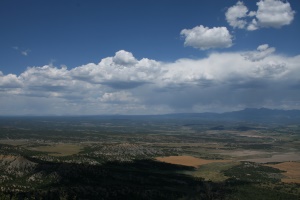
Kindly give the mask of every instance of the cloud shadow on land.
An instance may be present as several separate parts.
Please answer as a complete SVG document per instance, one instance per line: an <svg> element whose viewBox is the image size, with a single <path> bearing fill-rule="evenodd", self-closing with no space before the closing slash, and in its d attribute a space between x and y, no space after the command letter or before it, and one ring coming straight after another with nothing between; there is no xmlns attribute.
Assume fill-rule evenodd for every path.
<svg viewBox="0 0 300 200"><path fill-rule="evenodd" d="M193 170L193 167L189 167L164 163L152 160L136 160L132 162L110 162L100 165L79 164L71 163L56 163L43 161L31 158L26 158L38 164L33 173L40 173L47 177L52 174L56 174L57 181L31 191L11 193L10 195L17 197L20 199L27 197L36 197L52 199L66 198L69 199L98 199L100 198L107 199L177 199L182 197L191 198L198 197L202 199L208 199L209 195L215 199L224 199L225 190L223 183L216 183L204 181L202 178L196 178L186 175L177 172L182 171Z"/></svg>

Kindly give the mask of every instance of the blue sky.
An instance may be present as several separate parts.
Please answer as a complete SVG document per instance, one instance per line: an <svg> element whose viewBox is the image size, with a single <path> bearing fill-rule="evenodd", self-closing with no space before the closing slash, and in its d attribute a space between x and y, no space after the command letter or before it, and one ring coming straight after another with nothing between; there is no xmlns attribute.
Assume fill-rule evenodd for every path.
<svg viewBox="0 0 300 200"><path fill-rule="evenodd" d="M289 109L300 109L299 89L300 85L300 57L300 33L299 18L300 2L295 0L286 1L274 0L241 1L199 0L167 0L161 1L131 0L91 1L73 0L64 1L2 0L0 4L0 106L0 115L95 114L149 114L179 112L202 112L206 111L219 112L242 109L246 107L263 107Z"/></svg>

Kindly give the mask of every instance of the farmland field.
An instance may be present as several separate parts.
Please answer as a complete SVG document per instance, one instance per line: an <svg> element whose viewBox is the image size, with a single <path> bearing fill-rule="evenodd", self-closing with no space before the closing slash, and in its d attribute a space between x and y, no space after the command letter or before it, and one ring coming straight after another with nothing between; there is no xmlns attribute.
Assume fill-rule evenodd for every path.
<svg viewBox="0 0 300 200"><path fill-rule="evenodd" d="M51 144L40 146L31 147L27 148L28 150L44 152L49 153L49 155L54 156L66 156L73 155L79 153L82 148L78 145L72 144L62 143L64 144Z"/></svg>
<svg viewBox="0 0 300 200"><path fill-rule="evenodd" d="M272 164L266 165L275 168L276 168L283 171L284 178L280 179L284 182L287 183L299 183L300 185L300 162L284 162L276 164Z"/></svg>

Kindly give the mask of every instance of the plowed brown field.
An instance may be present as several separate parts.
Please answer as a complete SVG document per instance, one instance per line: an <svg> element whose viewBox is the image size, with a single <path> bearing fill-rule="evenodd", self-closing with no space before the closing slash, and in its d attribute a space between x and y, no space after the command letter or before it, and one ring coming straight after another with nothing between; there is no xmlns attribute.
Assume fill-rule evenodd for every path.
<svg viewBox="0 0 300 200"><path fill-rule="evenodd" d="M288 183L300 183L300 162L283 162L283 163L268 165L266 166L268 166L279 169L285 171L287 171L282 174L287 177L285 178L283 178L282 181Z"/></svg>

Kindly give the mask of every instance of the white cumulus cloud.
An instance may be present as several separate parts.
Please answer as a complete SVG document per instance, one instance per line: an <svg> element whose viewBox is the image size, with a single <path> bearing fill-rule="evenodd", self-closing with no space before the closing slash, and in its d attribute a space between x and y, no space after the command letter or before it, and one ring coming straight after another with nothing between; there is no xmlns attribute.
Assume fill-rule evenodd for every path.
<svg viewBox="0 0 300 200"><path fill-rule="evenodd" d="M9 74L5 76L0 70L0 91L2 87L3 88L9 89L14 88L18 88L22 86L22 83L15 74Z"/></svg>
<svg viewBox="0 0 300 200"><path fill-rule="evenodd" d="M125 50L121 50L116 53L116 54L113 58L113 62L116 64L127 66L129 65L133 65L137 63L138 62L135 58L131 52L123 51Z"/></svg>
<svg viewBox="0 0 300 200"><path fill-rule="evenodd" d="M232 37L226 27L215 27L211 28L201 25L195 27L191 29L183 29L180 34L185 38L184 46L189 46L203 50L205 50L213 48L227 48L232 46Z"/></svg>
<svg viewBox="0 0 300 200"><path fill-rule="evenodd" d="M247 20L246 22L245 17L247 17L248 9L244 4L243 2L239 1L235 5L229 8L225 14L227 22L233 27L236 28L244 29L247 24ZM251 15L255 14L252 11Z"/></svg>
<svg viewBox="0 0 300 200"><path fill-rule="evenodd" d="M114 56L104 58L97 64L91 63L71 69L64 67L57 67L49 65L32 67L28 68L18 76L14 74L6 74L0 73L0 105L2 109L0 114L125 114L149 114L173 112L184 112L221 111L241 109L248 107L259 107L300 109L300 105L295 103L300 97L299 87L300 85L299 72L300 55L291 57L275 54L275 48L263 43L254 51L242 52L213 53L204 58L198 59L183 58L172 62L161 62L146 58L136 59L131 52L120 51L125 62L113 61L119 56L117 51Z"/></svg>
<svg viewBox="0 0 300 200"><path fill-rule="evenodd" d="M123 89L127 89L134 88L147 83L152 82L156 75L161 69L159 67L160 63L156 61L145 58L138 60L132 55L132 53L122 50L115 53L115 57L108 57L103 59L97 64L92 63L75 68L70 71L70 75L74 78L80 80L84 80L88 82L107 85L113 88Z"/></svg>
<svg viewBox="0 0 300 200"><path fill-rule="evenodd" d="M293 21L294 17L295 11L293 11L289 3L290 2L285 2L278 0L262 0L257 3L258 9L256 15L256 17L258 21L258 25L262 27L270 27L279 28L285 25L288 25Z"/></svg>
<svg viewBox="0 0 300 200"><path fill-rule="evenodd" d="M273 28L279 28L283 26L291 24L294 18L295 11L292 10L290 3L285 1L279 0L261 0L256 3L257 7L257 11L248 11L248 9L243 2L239 1L235 5L228 8L225 14L227 22L229 23L229 25L235 28L246 29L252 31L262 28L272 27Z"/></svg>

